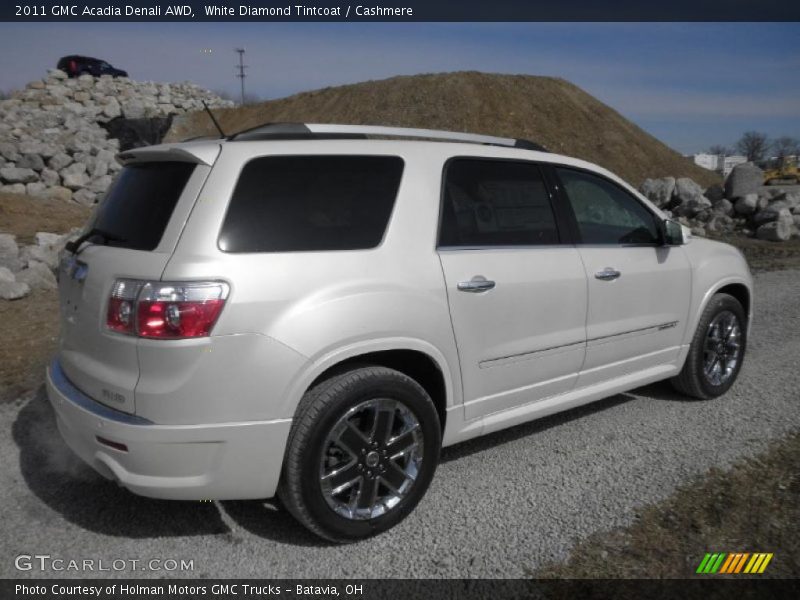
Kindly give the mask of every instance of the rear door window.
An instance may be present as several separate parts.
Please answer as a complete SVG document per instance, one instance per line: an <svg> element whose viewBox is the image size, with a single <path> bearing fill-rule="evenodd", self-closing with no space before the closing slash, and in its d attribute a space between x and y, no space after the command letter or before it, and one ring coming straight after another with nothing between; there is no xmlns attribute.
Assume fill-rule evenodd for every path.
<svg viewBox="0 0 800 600"><path fill-rule="evenodd" d="M559 243L559 236L549 194L540 170L537 164L521 161L457 158L450 161L446 168L443 187L441 220L439 242L439 247L468 247L546 245Z"/></svg>
<svg viewBox="0 0 800 600"><path fill-rule="evenodd" d="M370 249L378 246L383 238L396 198L404 166L402 158L387 156L272 156L253 159L245 165L234 190L219 238L219 248L225 252L238 253L342 250Z"/></svg>
<svg viewBox="0 0 800 600"><path fill-rule="evenodd" d="M196 165L188 162L165 161L130 165L123 169L101 205L96 219L92 226L109 234L108 245L140 250L151 251L157 248L179 198Z"/></svg>

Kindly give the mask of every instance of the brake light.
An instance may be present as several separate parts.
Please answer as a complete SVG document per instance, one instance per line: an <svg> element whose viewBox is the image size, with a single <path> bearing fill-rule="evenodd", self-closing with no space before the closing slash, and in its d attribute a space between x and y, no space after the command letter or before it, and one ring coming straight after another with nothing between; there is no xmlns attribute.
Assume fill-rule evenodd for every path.
<svg viewBox="0 0 800 600"><path fill-rule="evenodd" d="M118 280L113 287L108 307L107 325L111 330L153 339L178 339L204 337L209 335L223 308L229 291L228 285L222 282L184 282L178 283L144 282L132 280Z"/></svg>
<svg viewBox="0 0 800 600"><path fill-rule="evenodd" d="M140 288L143 283L131 280L118 280L114 283L109 301L107 312L107 326L111 329L118 332L133 334L134 332L135 313L134 309Z"/></svg>

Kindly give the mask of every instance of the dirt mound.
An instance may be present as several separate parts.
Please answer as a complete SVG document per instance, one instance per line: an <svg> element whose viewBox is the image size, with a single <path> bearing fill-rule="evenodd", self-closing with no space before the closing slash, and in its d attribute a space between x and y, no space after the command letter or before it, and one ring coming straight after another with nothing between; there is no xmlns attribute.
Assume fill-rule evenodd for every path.
<svg viewBox="0 0 800 600"><path fill-rule="evenodd" d="M720 180L716 175L695 165L578 87L562 79L521 75L503 75L473 72L404 76L306 92L285 98L232 109L216 109L215 113L227 134L269 122L316 122L421 127L523 138L538 142L552 151L582 158L604 166L637 186L645 179L665 176L690 177L705 187ZM206 114L191 113L175 119L168 141L199 135L212 135L217 133Z"/></svg>

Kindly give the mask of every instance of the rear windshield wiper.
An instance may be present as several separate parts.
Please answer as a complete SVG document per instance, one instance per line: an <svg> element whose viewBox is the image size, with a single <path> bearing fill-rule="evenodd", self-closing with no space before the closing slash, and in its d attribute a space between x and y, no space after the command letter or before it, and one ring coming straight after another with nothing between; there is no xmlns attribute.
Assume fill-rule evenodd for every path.
<svg viewBox="0 0 800 600"><path fill-rule="evenodd" d="M126 239L98 228L91 228L91 229L73 241L69 242L65 245L65 250L74 254L83 243L93 237L99 237L108 242L126 242Z"/></svg>

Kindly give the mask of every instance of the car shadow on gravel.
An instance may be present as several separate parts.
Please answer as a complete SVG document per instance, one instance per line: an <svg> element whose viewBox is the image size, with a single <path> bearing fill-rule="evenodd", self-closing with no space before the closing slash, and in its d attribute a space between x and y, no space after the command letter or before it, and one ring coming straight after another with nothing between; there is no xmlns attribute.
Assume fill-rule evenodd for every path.
<svg viewBox="0 0 800 600"><path fill-rule="evenodd" d="M220 502L221 507L229 517L250 534L280 543L309 547L320 547L335 546L335 544L326 541L314 535L293 518L277 499L270 500L226 501Z"/></svg>
<svg viewBox="0 0 800 600"><path fill-rule="evenodd" d="M577 419L583 418L591 415L643 397L661 401L689 403L703 402L684 395L674 389L668 381L660 381L639 388L546 417L483 436L443 449L440 462L444 463L454 460L532 435Z"/></svg>
<svg viewBox="0 0 800 600"><path fill-rule="evenodd" d="M101 476L75 456L62 440L57 428L54 414L42 386L20 411L12 427L13 438L20 451L20 470L27 486L37 498L70 522L92 532L118 537L139 538L174 536L190 536L227 533L229 529L223 521L218 508L212 503L156 500L137 496ZM35 514L38 507L22 507Z"/></svg>
<svg viewBox="0 0 800 600"><path fill-rule="evenodd" d="M68 521L94 533L131 538L172 537L224 534L233 545L242 541L226 524L220 510L249 533L281 543L305 546L321 546L327 543L314 536L301 525L276 501L226 501L212 503L160 500L138 496L102 477L71 452L58 432L53 411L47 400L45 390L42 386L20 411L12 427L13 438L20 450L20 470L26 484L36 497ZM31 514L36 513L36 507L30 507Z"/></svg>
<svg viewBox="0 0 800 600"><path fill-rule="evenodd" d="M553 427L603 411L636 399L626 394L619 394L614 396L566 411L489 434L452 446L443 449L440 462L444 463L461 458L547 430Z"/></svg>

